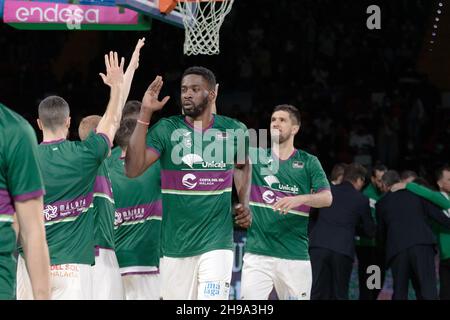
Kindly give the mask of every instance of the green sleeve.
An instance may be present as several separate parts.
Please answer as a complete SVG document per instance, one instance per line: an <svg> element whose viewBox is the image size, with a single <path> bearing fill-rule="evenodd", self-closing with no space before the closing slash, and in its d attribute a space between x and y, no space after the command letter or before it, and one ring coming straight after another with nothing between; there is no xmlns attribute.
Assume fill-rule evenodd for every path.
<svg viewBox="0 0 450 320"><path fill-rule="evenodd" d="M91 175L96 175L99 167L102 163L108 156L110 149L111 145L109 140L107 136L101 133L90 132L86 140L80 142L83 151L82 155L83 163L83 169Z"/></svg>
<svg viewBox="0 0 450 320"><path fill-rule="evenodd" d="M15 201L23 201L43 195L44 190L42 177L39 167L37 152L37 140L33 129L27 124L21 124L13 128L9 145L5 152L7 164L7 183L9 190Z"/></svg>
<svg viewBox="0 0 450 320"><path fill-rule="evenodd" d="M442 208L443 209L449 209L450 207L450 200L446 199L442 194L436 191L434 191L428 188L418 184L417 184L413 182L406 184L406 189L415 194L426 199L436 205Z"/></svg>
<svg viewBox="0 0 450 320"><path fill-rule="evenodd" d="M320 162L317 157L313 156L311 160L309 168L309 172L311 179L311 185L312 189L316 192L320 191L324 189L330 189L330 187L329 182Z"/></svg>

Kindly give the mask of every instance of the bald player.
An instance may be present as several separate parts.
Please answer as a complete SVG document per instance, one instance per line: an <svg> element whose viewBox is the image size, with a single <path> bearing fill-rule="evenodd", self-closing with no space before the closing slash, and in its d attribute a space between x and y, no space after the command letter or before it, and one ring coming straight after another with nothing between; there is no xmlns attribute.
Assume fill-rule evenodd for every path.
<svg viewBox="0 0 450 320"><path fill-rule="evenodd" d="M93 300L118 300L123 299L123 288L116 255L115 253L114 232L114 226L115 208L114 197L112 192L108 161L104 160L97 173L94 185L94 197L93 201L94 225L95 263L92 267L93 295ZM82 119L78 129L80 140L84 141L92 131L95 131L102 118L97 115L92 115Z"/></svg>

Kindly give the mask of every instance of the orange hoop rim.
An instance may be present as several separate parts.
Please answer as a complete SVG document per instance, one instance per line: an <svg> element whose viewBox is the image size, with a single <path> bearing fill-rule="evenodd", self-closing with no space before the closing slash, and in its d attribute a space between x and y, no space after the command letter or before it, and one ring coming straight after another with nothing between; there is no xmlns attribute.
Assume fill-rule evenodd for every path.
<svg viewBox="0 0 450 320"><path fill-rule="evenodd" d="M220 2L229 1L227 0L159 0L159 9L161 13L166 14L170 13L176 6L177 4L177 2Z"/></svg>

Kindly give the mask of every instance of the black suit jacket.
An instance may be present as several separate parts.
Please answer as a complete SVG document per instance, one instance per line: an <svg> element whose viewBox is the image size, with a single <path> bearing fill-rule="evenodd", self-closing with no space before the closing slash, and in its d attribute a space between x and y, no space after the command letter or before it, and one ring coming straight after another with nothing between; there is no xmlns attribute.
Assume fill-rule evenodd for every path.
<svg viewBox="0 0 450 320"><path fill-rule="evenodd" d="M450 218L446 217L442 211L426 200L406 190L402 190L395 192L389 192L380 200L376 203L376 212L378 225L377 232L378 243L384 247L386 256L386 261L388 265L392 258L402 251L416 245L436 245L436 239L433 233L428 219L431 218L450 229Z"/></svg>
<svg viewBox="0 0 450 320"><path fill-rule="evenodd" d="M376 227L370 213L369 199L357 190L348 181L336 186L332 185L331 190L333 201L331 207L318 209L310 218L310 248L318 247L329 249L338 253L346 255L353 259L355 252L354 238L356 226L362 221L364 232L370 237L374 237L376 232Z"/></svg>

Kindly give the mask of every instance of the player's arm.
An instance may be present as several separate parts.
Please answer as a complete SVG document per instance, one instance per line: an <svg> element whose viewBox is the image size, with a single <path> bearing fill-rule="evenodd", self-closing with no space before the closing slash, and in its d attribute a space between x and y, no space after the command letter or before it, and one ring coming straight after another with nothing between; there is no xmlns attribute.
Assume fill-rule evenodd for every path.
<svg viewBox="0 0 450 320"><path fill-rule="evenodd" d="M44 222L42 217L43 207L43 200L41 195L40 197L31 199L24 201L15 201L15 207L18 223L20 227L19 238L23 248L25 261L32 285L34 299L38 300L50 298L50 268L49 255L45 232Z"/></svg>
<svg viewBox="0 0 450 320"><path fill-rule="evenodd" d="M429 202L425 200L422 200L426 214L432 219L439 224L443 226L447 229L450 230L450 217L446 215L447 214L443 211L439 210L436 206Z"/></svg>
<svg viewBox="0 0 450 320"><path fill-rule="evenodd" d="M330 189L328 180L324 171L319 161L315 156L310 161L307 169L310 175L313 190L316 190L316 193L285 197L279 200L273 207L274 211L280 211L281 214L286 214L290 210L296 207L303 205L315 208L329 207L332 203L332 195Z"/></svg>
<svg viewBox="0 0 450 320"><path fill-rule="evenodd" d="M252 215L249 206L250 189L251 185L252 169L248 156L247 156L244 164L239 164L235 166L234 175L234 181L239 201L239 203L235 207L235 221L237 225L243 228L247 228L251 225L252 219Z"/></svg>
<svg viewBox="0 0 450 320"><path fill-rule="evenodd" d="M119 126L122 115L122 111L124 104L123 98L124 76L123 72L124 60L122 57L120 64L117 52L110 52L109 55L105 55L106 75L100 73L104 83L110 87L110 98L105 112L97 127L97 133L106 135L111 143L114 139L115 134Z"/></svg>
<svg viewBox="0 0 450 320"><path fill-rule="evenodd" d="M413 182L409 183L404 183L400 182L393 185L391 191L395 192L396 191L406 189L411 192L429 201L443 209L450 209L450 200L446 199L440 192L432 190L426 187Z"/></svg>
<svg viewBox="0 0 450 320"><path fill-rule="evenodd" d="M279 210L281 214L287 214L291 210L296 207L303 205L315 208L319 208L328 207L332 204L332 195L330 190L321 190L320 192L312 194L308 194L286 197L279 200L273 207L274 212L275 211Z"/></svg>
<svg viewBox="0 0 450 320"><path fill-rule="evenodd" d="M130 139L125 159L125 172L128 177L136 177L140 175L155 162L157 161L160 155L155 150L147 148L146 143L147 130L154 112L162 109L169 99L169 95L165 97L160 101L158 97L162 87L163 81L161 76L157 76L147 89L142 100L140 115L135 129Z"/></svg>
<svg viewBox="0 0 450 320"><path fill-rule="evenodd" d="M132 82L135 72L137 69L139 65L139 61L140 51L143 46L144 46L145 42L145 38L141 38L143 39L139 39L137 44L132 55L130 62L126 70L124 75L123 96L123 103L125 104L128 98Z"/></svg>

